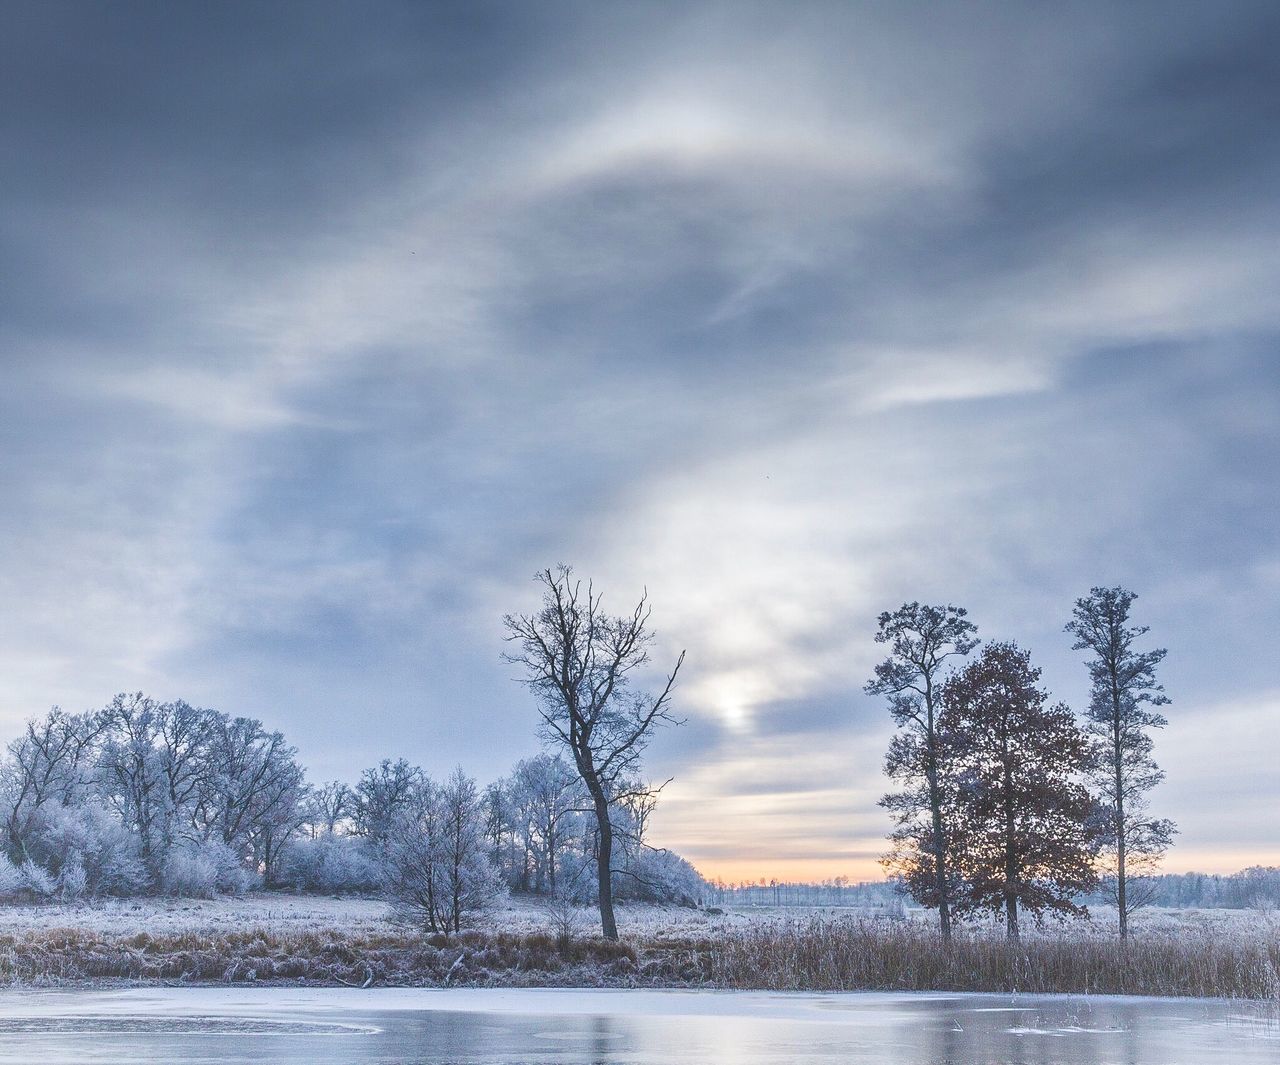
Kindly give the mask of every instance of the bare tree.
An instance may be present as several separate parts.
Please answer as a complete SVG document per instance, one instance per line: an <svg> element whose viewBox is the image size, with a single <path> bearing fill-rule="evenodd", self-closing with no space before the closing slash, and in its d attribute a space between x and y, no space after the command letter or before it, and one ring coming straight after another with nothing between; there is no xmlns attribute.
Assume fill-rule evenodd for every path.
<svg viewBox="0 0 1280 1065"><path fill-rule="evenodd" d="M1166 727L1167 719L1153 708L1170 703L1154 672L1167 653L1165 649L1138 651L1132 645L1150 629L1128 624L1130 608L1137 595L1119 586L1092 588L1090 594L1077 600L1066 631L1077 637L1072 649L1092 651L1095 657L1087 664L1092 682L1088 730L1100 746L1094 778L1102 797L1101 805L1107 872L1103 885L1117 907L1121 939L1127 939L1130 915L1153 899L1153 886L1145 879L1155 872L1177 829L1172 821L1150 816L1147 795L1165 776L1154 760L1151 730Z"/></svg>
<svg viewBox="0 0 1280 1065"><path fill-rule="evenodd" d="M948 863L944 802L943 755L938 723L943 665L949 657L967 655L977 645L976 626L967 620L967 610L953 606L931 606L913 602L879 616L875 642L891 644L892 655L875 667L874 676L863 688L868 695L887 696L891 715L901 731L893 738L886 760L886 773L905 784L904 790L884 796L880 803L894 815L893 849L885 861L890 870L902 875L916 900L939 910L941 936L948 942L951 937L951 900L955 887Z"/></svg>
<svg viewBox="0 0 1280 1065"><path fill-rule="evenodd" d="M647 627L651 611L645 594L629 616L611 616L602 611L601 599L589 582L584 590L567 565L540 572L535 579L542 586L543 604L536 614L506 616L507 640L517 648L505 658L524 669L524 681L537 697L545 738L567 749L589 795L596 822L595 860L602 933L610 941L618 938L613 903L612 875L613 835L610 807L620 782L635 775L654 727L676 721L669 711L670 696L685 656L683 651L655 696L632 688L632 676L649 662L648 646L653 638Z"/></svg>

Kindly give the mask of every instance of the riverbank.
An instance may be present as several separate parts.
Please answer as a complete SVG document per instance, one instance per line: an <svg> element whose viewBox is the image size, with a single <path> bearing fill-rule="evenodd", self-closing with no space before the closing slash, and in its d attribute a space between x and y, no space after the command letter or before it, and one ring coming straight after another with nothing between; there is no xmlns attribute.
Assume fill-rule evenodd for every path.
<svg viewBox="0 0 1280 1065"><path fill-rule="evenodd" d="M255 925L169 927L154 921L155 932L120 928L119 917L55 927L30 922L18 928L0 926L0 983L10 986L99 986L129 984L314 986L711 988L802 991L950 991L1223 997L1280 1002L1280 930L1268 920L1224 934L1221 926L1181 926L1140 932L1126 946L1105 930L1074 926L1012 944L986 930L965 930L945 949L931 927L919 922L883 922L830 913L756 918L699 914L685 917L686 927L664 925L660 911L623 921L623 941L611 944L580 930L560 935L532 928L425 935L376 918L348 927L276 919Z"/></svg>

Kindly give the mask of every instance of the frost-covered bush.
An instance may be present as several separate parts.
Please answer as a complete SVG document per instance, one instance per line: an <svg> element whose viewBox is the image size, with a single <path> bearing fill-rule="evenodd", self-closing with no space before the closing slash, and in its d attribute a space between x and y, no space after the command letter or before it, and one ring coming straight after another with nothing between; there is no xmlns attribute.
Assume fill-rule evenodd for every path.
<svg viewBox="0 0 1280 1065"><path fill-rule="evenodd" d="M348 836L326 833L316 838L293 841L286 849L280 858L278 880L298 891L321 892L328 894L371 893L380 889L383 875L381 865L369 855L364 841Z"/></svg>
<svg viewBox="0 0 1280 1065"><path fill-rule="evenodd" d="M247 867L244 860L230 847L218 841L207 841L201 845L215 865L215 885L219 893L238 895L260 886L261 878L257 872Z"/></svg>
<svg viewBox="0 0 1280 1065"><path fill-rule="evenodd" d="M35 895L42 897L48 897L53 895L57 888L55 878L29 858L20 865L20 873L25 889Z"/></svg>
<svg viewBox="0 0 1280 1065"><path fill-rule="evenodd" d="M210 898L220 893L240 894L254 886L257 878L244 864L231 848L219 841L209 840L182 844L171 849L165 857L161 872L161 885L164 893L177 896Z"/></svg>
<svg viewBox="0 0 1280 1065"><path fill-rule="evenodd" d="M24 893L27 889L21 870L4 854L0 852L0 897L12 897Z"/></svg>
<svg viewBox="0 0 1280 1065"><path fill-rule="evenodd" d="M148 880L140 855L136 836L126 828L105 808L95 803L87 803L73 808L60 805L50 805L42 809L31 831L28 852L37 863L56 877L63 893L67 895L67 886L74 888L82 874L84 882L79 894L125 896L141 893L148 888ZM69 866L71 870L66 886L62 886Z"/></svg>
<svg viewBox="0 0 1280 1065"><path fill-rule="evenodd" d="M207 855L197 846L183 846L172 849L166 856L161 869L161 886L166 894L181 896L211 898L216 894L217 868Z"/></svg>
<svg viewBox="0 0 1280 1065"><path fill-rule="evenodd" d="M78 857L74 856L69 860L64 862L58 878L58 891L63 899L78 899L86 893L88 882L86 870Z"/></svg>
<svg viewBox="0 0 1280 1065"><path fill-rule="evenodd" d="M630 860L624 874L616 878L615 897L688 906L698 906L704 895L706 884L702 877L690 863L672 851L645 849Z"/></svg>
<svg viewBox="0 0 1280 1065"><path fill-rule="evenodd" d="M458 768L443 785L424 780L414 798L412 813L397 818L391 825L384 869L384 883L397 917L432 931L458 931L490 909L505 890L500 873L488 855L479 793L474 782Z"/></svg>

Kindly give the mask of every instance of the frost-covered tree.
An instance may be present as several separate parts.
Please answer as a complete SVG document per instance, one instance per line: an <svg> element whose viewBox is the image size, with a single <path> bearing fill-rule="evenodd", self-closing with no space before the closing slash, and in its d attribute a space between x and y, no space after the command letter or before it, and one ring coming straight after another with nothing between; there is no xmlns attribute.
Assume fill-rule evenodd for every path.
<svg viewBox="0 0 1280 1065"><path fill-rule="evenodd" d="M1129 625L1130 610L1136 594L1119 586L1092 588L1089 595L1077 600L1066 630L1076 638L1073 649L1093 652L1088 667L1092 684L1087 729L1099 746L1093 779L1101 798L1099 816L1103 831L1105 871L1104 888L1118 909L1120 938L1127 939L1129 919L1134 911L1152 902L1155 887L1149 882L1177 830L1172 821L1151 816L1148 794L1165 776L1153 758L1152 730L1164 728L1168 720L1154 708L1170 702L1154 673L1166 654L1166 649L1138 650L1134 643L1149 631L1148 627Z"/></svg>
<svg viewBox="0 0 1280 1065"><path fill-rule="evenodd" d="M463 919L470 919L488 909L501 892L498 873L489 860L485 846L483 813L477 783L458 767L437 790L441 811L442 868L448 919L454 932L461 930Z"/></svg>
<svg viewBox="0 0 1280 1065"><path fill-rule="evenodd" d="M943 685L939 735L949 769L946 799L952 858L960 886L956 899L957 914L984 911L1004 912L1008 938L1019 939L1019 909L1039 917L1046 912L1078 917L1086 911L1074 900L1096 886L1097 839L1090 816L1094 802L1083 782L1091 761L1090 744L1065 703L1050 704L1048 694L1038 686L1041 671L1031 665L1029 654L1012 643L992 643Z"/></svg>
<svg viewBox="0 0 1280 1065"><path fill-rule="evenodd" d="M5 831L5 854L18 866L28 858L27 847L46 805L69 806L81 801L90 790L96 769L97 747L105 722L100 714L69 714L56 707L43 718L28 722L22 734L8 745L6 758L0 768L0 789Z"/></svg>
<svg viewBox="0 0 1280 1065"><path fill-rule="evenodd" d="M887 697L891 715L899 728L886 755L885 772L901 788L880 800L895 820L890 852L883 861L890 873L900 876L913 897L923 905L938 908L942 939L951 939L951 905L956 886L953 871L949 869L945 797L947 767L939 736L940 695L947 659L968 654L977 645L976 626L967 620L967 610L954 606L933 606L912 602L879 616L875 641L890 644L891 655L874 668L874 676L863 688L870 695Z"/></svg>
<svg viewBox="0 0 1280 1065"><path fill-rule="evenodd" d="M336 834L340 827L347 826L355 811L355 795L346 783L334 780L312 788L308 794L305 823L312 838Z"/></svg>
<svg viewBox="0 0 1280 1065"><path fill-rule="evenodd" d="M217 756L214 747L224 717L213 710L194 707L182 700L154 705L154 756L163 786L159 824L162 847L166 850L178 839L194 840L196 811L210 781L218 772Z"/></svg>
<svg viewBox="0 0 1280 1065"><path fill-rule="evenodd" d="M520 811L525 849L532 857L533 889L557 893L561 858L564 851L571 843L575 819L586 807L588 797L580 779L572 767L560 756L543 753L517 763L510 779L510 788L516 808Z"/></svg>
<svg viewBox="0 0 1280 1065"><path fill-rule="evenodd" d="M421 778L389 828L384 866L386 888L398 915L435 932L460 931L464 925L487 910L502 891L500 878L488 856L481 799L476 783L458 768L443 785Z"/></svg>
<svg viewBox="0 0 1280 1065"><path fill-rule="evenodd" d="M386 758L377 766L365 770L353 790L352 811L355 832L368 839L375 847L385 840L394 821L409 808L425 778L421 769L402 758L393 761Z"/></svg>
<svg viewBox="0 0 1280 1065"><path fill-rule="evenodd" d="M510 782L505 776L486 785L482 795L485 837L491 862L501 870L504 878L512 889L521 889L526 885L522 882L528 877L522 877L514 872L520 866L527 870L528 862L527 853L521 862L517 857L520 847L519 839L520 815L512 797Z"/></svg>
<svg viewBox="0 0 1280 1065"><path fill-rule="evenodd" d="M165 835L175 821L167 807L167 785L159 751L161 705L142 693L118 694L103 711L105 740L98 760L104 794L123 822L138 836L140 859L152 884L158 886L172 838Z"/></svg>
<svg viewBox="0 0 1280 1065"><path fill-rule="evenodd" d="M655 726L676 722L670 711L671 694L685 655L682 651L673 669L651 694L634 687L635 675L649 663L648 647L653 638L648 626L651 610L644 595L629 616L612 616L603 611L601 598L589 583L585 589L566 565L536 575L544 597L536 614L506 616L507 640L516 649L506 657L524 670L524 681L536 695L544 739L567 750L589 796L595 822L595 864L602 933L610 941L618 938L613 902L614 833L610 810L621 782L635 776Z"/></svg>
<svg viewBox="0 0 1280 1065"><path fill-rule="evenodd" d="M201 838L215 839L260 869L270 884L275 860L288 837L301 826L306 815L304 804L306 792L303 770L296 760L296 751L279 731L268 732L258 719L217 715L209 737L206 758L209 768L201 783L194 818Z"/></svg>

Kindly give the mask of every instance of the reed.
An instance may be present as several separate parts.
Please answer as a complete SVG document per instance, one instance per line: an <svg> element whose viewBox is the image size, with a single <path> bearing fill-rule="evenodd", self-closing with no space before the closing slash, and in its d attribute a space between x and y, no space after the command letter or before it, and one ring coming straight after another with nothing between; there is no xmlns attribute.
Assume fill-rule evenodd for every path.
<svg viewBox="0 0 1280 1065"><path fill-rule="evenodd" d="M888 923L818 915L803 919L730 922L696 937L644 936L623 943L546 933L476 932L431 936L395 929L379 932L256 929L120 935L70 928L0 936L0 984L75 985L129 982L178 984L253 983L324 985L704 987L798 991L937 991L1112 994L1241 998L1280 1002L1280 929L1261 923L1255 934L1224 935L1208 929L1143 933L1124 944L1113 936L1081 927L1035 936L1013 945L990 931L960 931L949 947L927 926L910 922Z"/></svg>
<svg viewBox="0 0 1280 1065"><path fill-rule="evenodd" d="M1114 936L1075 927L1056 934L1039 934L1014 944L988 931L959 931L948 948L934 930L911 922L883 923L816 916L802 920L752 923L725 930L711 945L709 979L724 987L790 990L932 990L1224 997L1280 1000L1280 935L1273 928L1261 927L1255 935L1224 936L1205 931L1143 934L1123 943Z"/></svg>

